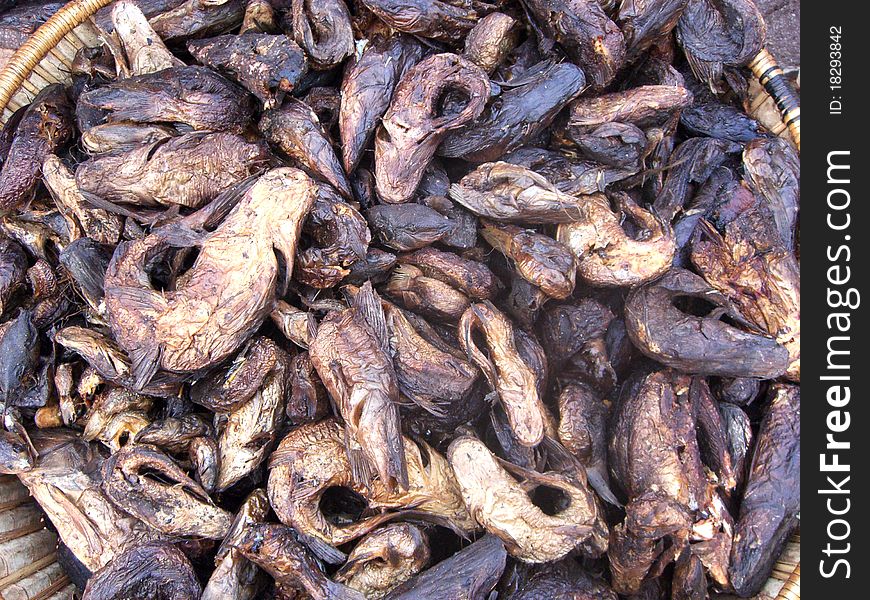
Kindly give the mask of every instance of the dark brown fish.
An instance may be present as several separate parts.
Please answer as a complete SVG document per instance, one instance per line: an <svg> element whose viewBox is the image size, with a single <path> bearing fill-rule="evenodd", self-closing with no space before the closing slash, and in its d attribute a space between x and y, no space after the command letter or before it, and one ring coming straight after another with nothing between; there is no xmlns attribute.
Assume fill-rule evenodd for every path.
<svg viewBox="0 0 870 600"><path fill-rule="evenodd" d="M505 568L507 556L504 545L496 536L486 535L469 546L431 568L410 579L386 596L387 600L422 600L436 597L440 595L456 600L485 600L498 582Z"/></svg>
<svg viewBox="0 0 870 600"><path fill-rule="evenodd" d="M350 203L344 202L331 186L321 185L318 189L317 197L303 227L303 232L311 237L313 244L297 254L295 278L305 284L317 288L326 288L335 286L350 273L350 267L358 261L365 259L372 238L365 219Z"/></svg>
<svg viewBox="0 0 870 600"><path fill-rule="evenodd" d="M198 208L206 204L227 188L266 169L272 157L263 141L249 142L239 135L228 133L191 133L140 146L125 152L116 152L95 157L79 164L76 170L76 184L82 192L116 203L147 207L180 205L185 207Z"/></svg>
<svg viewBox="0 0 870 600"><path fill-rule="evenodd" d="M626 0L620 2L616 20L625 36L627 61L632 62L651 46L660 42L668 36L676 26L684 10L688 0Z"/></svg>
<svg viewBox="0 0 870 600"><path fill-rule="evenodd" d="M438 155L449 157L460 157L471 162L487 162L499 159L502 155L517 149L536 137L549 126L560 111L584 89L586 82L583 71L571 63L560 63L550 67L523 85L509 88L491 101L482 115L461 130L449 133L438 148Z"/></svg>
<svg viewBox="0 0 870 600"><path fill-rule="evenodd" d="M788 367L788 350L771 337L736 327L720 320L720 315L727 314L741 324L745 320L729 306L728 300L698 276L686 270L674 268L659 280L636 289L628 297L625 308L626 327L633 343L645 354L662 363L689 373L741 377L774 378L784 374ZM714 310L706 316L697 316L679 309L673 302L681 298L702 300L713 304Z"/></svg>
<svg viewBox="0 0 870 600"><path fill-rule="evenodd" d="M165 69L158 72L115 81L86 91L79 96L76 112L79 129L84 131L103 123L115 123L127 121L135 123L164 123L183 124L197 130L240 132L250 124L254 107L253 98L235 84L208 68L199 66L187 66Z"/></svg>
<svg viewBox="0 0 870 600"><path fill-rule="evenodd" d="M162 125L148 124L118 123L109 123L92 127L81 135L81 143L84 149L91 154L99 154L117 151L127 151L142 145L147 145L167 139L178 134L173 128Z"/></svg>
<svg viewBox="0 0 870 600"><path fill-rule="evenodd" d="M71 140L74 131L72 108L65 88L58 84L47 86L40 92L23 114L0 171L0 216L20 207L29 201L34 188L38 182L44 158Z"/></svg>
<svg viewBox="0 0 870 600"><path fill-rule="evenodd" d="M767 410L757 437L738 519L736 524L729 571L732 586L741 597L748 597L757 593L768 577L791 533L798 527L800 507L800 391L798 386L777 383L771 388Z"/></svg>
<svg viewBox="0 0 870 600"><path fill-rule="evenodd" d="M615 592L604 582L590 575L571 559L567 559L558 563L553 563L536 568L526 577L519 581L515 590L505 596L509 600L548 600L554 597L562 598L566 600L618 600Z"/></svg>
<svg viewBox="0 0 870 600"><path fill-rule="evenodd" d="M175 454L186 453L192 440L199 437L214 435L213 427L201 414L191 413L180 417L170 417L152 422L136 434L133 441L137 443L154 445Z"/></svg>
<svg viewBox="0 0 870 600"><path fill-rule="evenodd" d="M600 89L608 85L621 67L625 58L625 41L622 31L607 15L598 0L556 0L555 2L542 0L530 0L524 4L532 16L547 36L558 42L576 65L583 69L593 86Z"/></svg>
<svg viewBox="0 0 870 600"><path fill-rule="evenodd" d="M470 0L416 0L396 3L389 0L363 0L362 4L395 30L445 42L458 41L474 26L480 16L488 12L490 6L484 3L477 3Z"/></svg>
<svg viewBox="0 0 870 600"><path fill-rule="evenodd" d="M431 160L439 144L449 132L464 126L481 115L489 97L490 90L489 79L477 65L455 54L445 53L428 57L405 72L396 88L389 108L376 135L375 144L375 175L378 195L384 202L399 203L408 201L420 183L425 168ZM453 111L448 110L441 98L449 92L462 95L464 101Z"/></svg>
<svg viewBox="0 0 870 600"><path fill-rule="evenodd" d="M607 460L607 426L610 419L610 402L600 396L586 384L578 382L571 382L564 386L558 397L558 406L560 419L558 429L559 440L572 455L584 466L589 483L601 498L614 505L620 504L610 488Z"/></svg>
<svg viewBox="0 0 870 600"><path fill-rule="evenodd" d="M342 144L342 157L345 171L352 174L371 140L380 119L387 111L396 86L405 73L423 56L422 47L412 36L396 35L387 38L378 37L368 42L360 54L349 61L344 73L341 88L341 103L339 122Z"/></svg>
<svg viewBox="0 0 870 600"><path fill-rule="evenodd" d="M255 600L267 585L266 578L255 565L242 556L240 551L234 547L244 536L248 525L265 522L269 512L268 499L264 490L258 489L250 493L237 512L229 532L219 547L215 557L215 568L208 581L200 600Z"/></svg>
<svg viewBox="0 0 870 600"><path fill-rule="evenodd" d="M309 350L312 362L346 423L347 451L357 482L368 483L375 472L389 490L398 485L404 489L408 488L408 472L404 455L398 406L399 396L398 383L389 350L388 332L380 300L369 284L365 284L354 297L352 306L344 310L329 313L320 324Z"/></svg>
<svg viewBox="0 0 870 600"><path fill-rule="evenodd" d="M114 504L126 512L140 519L155 529L169 535L222 539L230 528L232 515L215 505L205 490L193 480L167 456L153 446L132 444L119 449L104 464L102 489Z"/></svg>
<svg viewBox="0 0 870 600"><path fill-rule="evenodd" d="M245 7L245 0L135 0L148 19L150 24L163 39L168 42L182 41L190 38L205 37L227 32L240 24L243 18ZM97 12L95 19L100 28L108 32L112 31L110 15L111 6Z"/></svg>
<svg viewBox="0 0 870 600"><path fill-rule="evenodd" d="M635 173L631 170L613 168L590 161L575 159L561 152L526 146L504 156L502 160L534 171L553 183L559 191L572 195L587 195L604 191L610 184L629 177Z"/></svg>
<svg viewBox="0 0 870 600"><path fill-rule="evenodd" d="M744 65L762 49L766 35L766 26L761 12L752 0L689 0L679 21L676 31L677 40L685 53L692 71L701 81L706 82L714 92L722 91L721 81L724 66L740 67Z"/></svg>
<svg viewBox="0 0 870 600"><path fill-rule="evenodd" d="M0 404L4 407L19 406L29 388L35 383L35 377L38 366L39 346L39 333L33 322L33 314L28 310L20 309L16 317L0 324Z"/></svg>
<svg viewBox="0 0 870 600"><path fill-rule="evenodd" d="M27 257L22 247L14 241L2 235L0 239L0 316L6 311L12 298L17 291L22 290L25 285L26 270L28 264Z"/></svg>
<svg viewBox="0 0 870 600"><path fill-rule="evenodd" d="M616 92L588 97L581 97L570 104L567 129L582 131L590 127L615 122L632 124L642 128L663 124L676 112L692 104L693 94L685 87L665 85L648 85L629 89L623 92Z"/></svg>
<svg viewBox="0 0 870 600"><path fill-rule="evenodd" d="M398 261L403 264L410 264L420 269L425 275L442 281L463 292L475 300L494 299L502 289L502 284L484 263L464 258L456 254L439 250L433 247L426 247L412 253L399 255Z"/></svg>
<svg viewBox="0 0 870 600"><path fill-rule="evenodd" d="M286 594L293 594L297 590L303 590L314 600L363 600L363 594L328 578L315 559L297 538L297 533L291 528L283 525L270 523L253 523L246 526L240 538L234 542L232 547L237 549L245 557L263 569L273 577L279 590Z"/></svg>
<svg viewBox="0 0 870 600"><path fill-rule="evenodd" d="M449 235L456 226L449 219L433 209L414 203L397 204L380 204L370 208L366 214L369 225L382 244L394 250L409 251L423 248Z"/></svg>
<svg viewBox="0 0 870 600"><path fill-rule="evenodd" d="M338 65L348 56L354 52L354 40L350 14L344 0L292 0L292 21L295 40L304 49L314 69L327 70Z"/></svg>
<svg viewBox="0 0 870 600"><path fill-rule="evenodd" d="M288 98L280 107L266 111L263 115L258 126L265 138L283 152L332 185L347 199L353 199L351 188L341 164L331 144L328 134L324 129L315 113L307 104L295 98Z"/></svg>
<svg viewBox="0 0 870 600"><path fill-rule="evenodd" d="M197 61L226 74L253 94L265 104L266 108L271 108L277 104L277 95L292 92L307 71L308 65L306 56L298 45L283 35L272 35L251 32L240 35L227 35L201 40L192 40L187 42L187 49Z"/></svg>
<svg viewBox="0 0 870 600"><path fill-rule="evenodd" d="M423 271L414 266L407 264L401 264L393 270L392 275L384 287L384 291L387 295L405 308L439 320L453 322L458 321L470 304L468 297L441 280L425 276Z"/></svg>
<svg viewBox="0 0 870 600"><path fill-rule="evenodd" d="M453 406L463 402L472 391L479 375L478 370L471 364L439 348L422 336L399 308L385 301L383 306L390 338L390 346L399 387L402 394L436 416L446 416L444 412L451 413L459 412ZM452 407L446 411L442 406Z"/></svg>
<svg viewBox="0 0 870 600"><path fill-rule="evenodd" d="M722 224L720 232L707 221L701 222L691 246L691 259L694 266L715 289L725 295L754 326L766 331L789 351L788 378L800 382L800 266L793 252L778 235L774 215L765 205L745 209L731 221Z"/></svg>
<svg viewBox="0 0 870 600"><path fill-rule="evenodd" d="M327 415L330 409L328 394L318 376L309 356L308 352L301 352L291 359L289 369L289 380L291 388L291 394L287 400L286 413L290 423L296 425L316 421Z"/></svg>
<svg viewBox="0 0 870 600"><path fill-rule="evenodd" d="M743 154L744 170L755 194L766 201L771 212L778 231L786 247L793 250L795 246L795 228L797 223L799 207L800 161L794 147L780 138L759 138L746 145Z"/></svg>

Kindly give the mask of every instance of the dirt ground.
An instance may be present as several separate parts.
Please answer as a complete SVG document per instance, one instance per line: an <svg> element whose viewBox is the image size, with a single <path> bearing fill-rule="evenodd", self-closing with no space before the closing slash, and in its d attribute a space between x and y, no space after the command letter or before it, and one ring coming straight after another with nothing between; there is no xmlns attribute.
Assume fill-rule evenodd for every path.
<svg viewBox="0 0 870 600"><path fill-rule="evenodd" d="M800 0L756 0L757 5L762 11L766 20L768 31L768 40L767 47L783 68L795 68L800 66Z"/></svg>

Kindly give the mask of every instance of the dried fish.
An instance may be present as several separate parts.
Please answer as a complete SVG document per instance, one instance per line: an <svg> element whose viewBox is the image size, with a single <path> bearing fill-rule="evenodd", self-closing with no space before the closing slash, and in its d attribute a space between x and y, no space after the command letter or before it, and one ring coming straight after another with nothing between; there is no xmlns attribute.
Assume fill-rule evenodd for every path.
<svg viewBox="0 0 870 600"><path fill-rule="evenodd" d="M420 183L424 169L431 160L438 146L449 132L461 128L480 116L489 97L490 86L488 77L477 65L455 54L445 53L428 57L406 71L399 81L389 107L377 132L375 140L375 176L378 196L385 202L400 203L408 201ZM444 98L450 93L457 97L459 106L451 111Z"/></svg>
<svg viewBox="0 0 870 600"><path fill-rule="evenodd" d="M173 231L156 230L143 239L121 244L113 257L106 275L106 304L114 336L131 354L131 369L135 386L141 388L149 382L159 367L172 371L195 371L218 363L230 354L257 329L267 315L274 296L278 275L277 249L283 257L287 281L292 268L298 237L306 214L314 202L315 183L302 172L291 168L279 168L266 173L244 192L240 201L216 230L201 242L200 252L184 283L173 292L161 293L142 282L149 260L163 252L173 243ZM199 318L190 321L192 306Z"/></svg>
<svg viewBox="0 0 870 600"><path fill-rule="evenodd" d="M548 2L541 0L527 0L524 4L546 35L559 43L572 60L583 69L593 85L599 89L606 87L615 76L617 71L623 64L626 50L623 32L607 15L598 0L558 0L554 2Z"/></svg>
<svg viewBox="0 0 870 600"><path fill-rule="evenodd" d="M206 204L227 188L266 169L272 156L263 142L250 143L240 136L232 133L191 133L134 148L128 151L97 156L78 165L76 172L76 183L79 191L116 203L147 207L180 205L185 207L198 208Z"/></svg>
<svg viewBox="0 0 870 600"><path fill-rule="evenodd" d="M308 65L306 56L298 45L283 35L270 35L263 33L250 32L239 35L227 35L201 40L192 40L187 43L188 51L201 63L226 74L263 102L267 108L273 108L278 102L277 98L279 94L292 92L307 71Z"/></svg>
<svg viewBox="0 0 870 600"><path fill-rule="evenodd" d="M638 288L632 292L626 302L625 315L628 333L635 345L645 354L666 365L691 373L740 377L774 378L784 374L788 367L788 350L773 339L758 332L744 331L721 320L722 315L729 315L739 323L745 322L741 316L730 308L728 301L701 278L686 270L674 268L657 281ZM682 298L701 300L714 306L712 311L703 316L696 316L677 307L674 302Z"/></svg>
<svg viewBox="0 0 870 600"><path fill-rule="evenodd" d="M167 456L153 446L142 444L132 444L123 447L107 459L103 468L103 478L102 489L114 505L143 521L158 531L173 536L203 537L211 539L223 539L231 526L231 515L214 504L205 490L193 480Z"/></svg>
<svg viewBox="0 0 870 600"><path fill-rule="evenodd" d="M537 77L524 84L506 90L490 102L483 114L467 126L448 135L438 148L438 155L449 157L460 157L473 162L486 162L493 161L534 139L550 125L560 111L584 89L586 82L583 71L571 63L561 63L547 68Z"/></svg>
<svg viewBox="0 0 870 600"><path fill-rule="evenodd" d="M230 530L217 552L215 559L216 567L209 579L202 593L201 600L255 600L266 586L265 578L255 565L242 556L240 551L234 546L240 542L246 534L247 525L265 522L269 509L268 498L263 490L256 490L250 493L237 512Z"/></svg>
<svg viewBox="0 0 870 600"><path fill-rule="evenodd" d="M38 182L43 161L46 157L71 140L74 130L71 105L65 88L58 84L47 86L40 92L23 114L17 127L7 154L4 159L0 173L0 215L4 215L20 207L28 202L35 186Z"/></svg>
<svg viewBox="0 0 870 600"><path fill-rule="evenodd" d="M448 42L460 39L474 26L482 11L486 11L490 6L484 3L476 3L469 0L415 0L411 2L394 3L387 0L363 0L362 4L395 30L418 35L418 36Z"/></svg>
<svg viewBox="0 0 870 600"><path fill-rule="evenodd" d="M480 234L492 247L506 256L515 267L520 275L532 284L539 288L550 298L565 299L570 296L574 289L577 270L577 263L570 249L563 244L547 236L511 225L505 225L493 222L485 222Z"/></svg>
<svg viewBox="0 0 870 600"><path fill-rule="evenodd" d="M401 585L386 597L390 600L421 600L442 593L446 596L458 600L485 600L496 585L505 568L507 555L504 545L495 535L485 535L479 540Z"/></svg>
<svg viewBox="0 0 870 600"><path fill-rule="evenodd" d="M599 555L607 549L607 529L593 494L583 486L585 482L577 482L555 472L538 473L498 461L482 442L472 437L464 436L453 441L448 451L448 458L461 488L464 500L474 518L504 542L509 553L523 561L536 563L558 560L582 545L591 555ZM510 471L523 478L532 486L555 491L555 506L544 510L535 504L521 484L511 477Z"/></svg>
<svg viewBox="0 0 870 600"><path fill-rule="evenodd" d="M165 69L158 72L128 78L109 83L86 91L79 96L76 112L79 129L85 131L96 125L119 122L184 124L196 130L241 132L250 122L253 109L253 99L243 90L210 69L199 66L184 66Z"/></svg>
<svg viewBox="0 0 870 600"><path fill-rule="evenodd" d="M303 590L314 600L361 600L365 597L361 593L329 579L323 572L315 559L297 539L297 534L293 529L282 525L269 523L253 523L246 526L241 536L233 545L245 557L265 570L275 579L278 590L285 594L292 594L296 590Z"/></svg>
<svg viewBox="0 0 870 600"><path fill-rule="evenodd" d="M438 319L453 322L457 321L468 308L470 304L468 297L441 280L425 276L421 270L414 266L406 264L401 264L393 270L392 275L384 287L384 292L390 297L407 309Z"/></svg>
<svg viewBox="0 0 870 600"><path fill-rule="evenodd" d="M344 0L292 0L292 18L293 30L296 41L305 51L314 68L322 70L328 70L338 65L354 51L354 40L350 14Z"/></svg>
<svg viewBox="0 0 870 600"><path fill-rule="evenodd" d="M759 591L792 531L798 527L800 506L800 387L786 384L776 384L770 389L768 406L756 440L739 517L736 524L730 564L728 571L732 585L737 593L747 598Z"/></svg>
<svg viewBox="0 0 870 600"><path fill-rule="evenodd" d="M339 125L342 143L342 156L345 172L351 173L356 169L364 150L369 144L380 119L387 111L396 86L405 74L422 56L422 46L410 36L395 35L385 38L376 38L365 45L360 54L353 57L346 68L341 87L341 104L339 116Z"/></svg>
<svg viewBox="0 0 870 600"><path fill-rule="evenodd" d="M405 438L403 444L408 472L408 488L390 490L382 480L373 479L368 488L355 482L351 465L346 454L342 428L332 417L316 423L303 425L289 433L270 457L268 490L270 503L281 521L309 538L314 538L332 546L338 546L364 535L385 522L406 516L425 519L465 532L472 532L478 526L468 513L452 470L446 459L428 445ZM331 494L334 498L336 514L329 513L327 499Z"/></svg>
<svg viewBox="0 0 870 600"><path fill-rule="evenodd" d="M585 200L558 191L551 182L529 169L504 162L483 164L450 187L450 198L480 216L495 220L526 224L546 224L570 222L582 218Z"/></svg>
<svg viewBox="0 0 870 600"><path fill-rule="evenodd" d="M288 382L288 357L268 338L255 338L251 346L265 346L266 363L272 363L253 395L230 413L218 439L219 450L219 468L216 486L217 491L224 491L253 471L264 461L276 442L279 430L284 418L284 403Z"/></svg>
<svg viewBox="0 0 870 600"><path fill-rule="evenodd" d="M82 133L81 144L86 151L92 154L98 154L132 150L141 145L153 144L177 135L177 130L163 125L125 123L109 123L95 126Z"/></svg>
<svg viewBox="0 0 870 600"><path fill-rule="evenodd" d="M366 598L380 599L387 595L392 589L403 583L421 571L429 563L430 555L428 540L424 531L412 524L387 524L364 537L348 556L347 562L336 574L336 580L364 594Z"/></svg>
<svg viewBox="0 0 870 600"><path fill-rule="evenodd" d="M633 237L626 232L618 216L611 210L609 201L603 194L588 195L581 209L581 216L570 223L559 225L556 238L572 250L577 259L579 275L589 284L599 287L634 286L661 276L670 269L676 250L673 231L669 224L654 213L640 207L627 194L618 195L617 203L621 211L641 228L641 232Z"/></svg>
<svg viewBox="0 0 870 600"><path fill-rule="evenodd" d="M470 361L481 369L493 390L497 392L499 400L506 413L510 425L520 444L529 447L537 446L543 438L549 417L540 397L535 374L519 353L515 342L514 329L509 319L487 300L485 303L472 304L462 316L459 325L459 340ZM479 348L474 339L474 332L479 329L484 334L489 355Z"/></svg>
<svg viewBox="0 0 870 600"><path fill-rule="evenodd" d="M0 237L0 316L4 313L9 305L9 302L17 291L24 288L27 264L27 257L22 247L14 241L4 237Z"/></svg>
<svg viewBox="0 0 870 600"><path fill-rule="evenodd" d="M83 595L83 600L98 600L145 599L164 600L200 597L202 590L192 566L185 555L177 548L165 542L155 542L142 545L132 546L94 574L89 580Z"/></svg>
<svg viewBox="0 0 870 600"><path fill-rule="evenodd" d="M352 199L353 195L348 181L340 162L333 149L328 135L321 124L316 114L306 103L294 98L289 98L278 108L269 110L264 113L258 127L268 141L334 187L347 199Z"/></svg>
<svg viewBox="0 0 870 600"><path fill-rule="evenodd" d="M445 237L452 232L455 226L449 219L431 208L415 203L407 203L398 205L382 204L371 207L365 215L371 228L381 242L389 248L401 251L407 251L419 249Z"/></svg>

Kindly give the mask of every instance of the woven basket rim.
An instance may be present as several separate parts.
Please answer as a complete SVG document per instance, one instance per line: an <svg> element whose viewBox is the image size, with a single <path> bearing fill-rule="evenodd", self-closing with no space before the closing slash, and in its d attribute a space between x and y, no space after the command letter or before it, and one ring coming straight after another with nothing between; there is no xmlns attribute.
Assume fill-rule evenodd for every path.
<svg viewBox="0 0 870 600"><path fill-rule="evenodd" d="M85 22L99 10L115 0L72 0L66 4L47 20L18 48L0 73L0 115L5 110L9 102L42 59L72 30Z"/></svg>

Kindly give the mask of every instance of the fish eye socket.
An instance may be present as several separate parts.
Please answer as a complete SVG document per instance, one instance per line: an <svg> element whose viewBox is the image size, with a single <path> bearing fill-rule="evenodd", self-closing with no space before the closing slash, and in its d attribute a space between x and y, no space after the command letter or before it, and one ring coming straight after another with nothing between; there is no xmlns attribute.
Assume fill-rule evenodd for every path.
<svg viewBox="0 0 870 600"><path fill-rule="evenodd" d="M550 516L554 516L565 510L570 506L571 500L568 494L564 491L560 489L544 485L540 485L530 492L529 496L533 504L546 514Z"/></svg>

